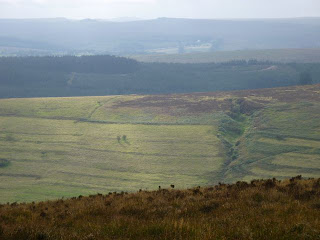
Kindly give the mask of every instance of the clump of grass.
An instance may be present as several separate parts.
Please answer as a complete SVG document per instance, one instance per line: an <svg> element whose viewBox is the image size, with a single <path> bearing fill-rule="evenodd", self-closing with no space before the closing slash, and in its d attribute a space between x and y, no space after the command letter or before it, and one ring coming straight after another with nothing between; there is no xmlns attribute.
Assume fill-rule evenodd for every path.
<svg viewBox="0 0 320 240"><path fill-rule="evenodd" d="M71 199L33 203L9 204L0 205L0 239L12 240L17 239L172 239L304 239L318 239L320 232L318 221L320 210L318 198L320 194L319 179L304 179L299 176L288 180L279 181L275 179L265 180L254 180L249 183L245 182L238 182L234 184L221 184L211 187L200 187L185 190L165 189L161 188L157 191L140 191L132 194L122 193L99 194L86 197L75 197Z"/></svg>
<svg viewBox="0 0 320 240"><path fill-rule="evenodd" d="M10 163L10 161L6 159L0 159L0 168L7 167Z"/></svg>
<svg viewBox="0 0 320 240"><path fill-rule="evenodd" d="M10 134L6 134L5 137L5 141L9 142L13 142L17 140Z"/></svg>

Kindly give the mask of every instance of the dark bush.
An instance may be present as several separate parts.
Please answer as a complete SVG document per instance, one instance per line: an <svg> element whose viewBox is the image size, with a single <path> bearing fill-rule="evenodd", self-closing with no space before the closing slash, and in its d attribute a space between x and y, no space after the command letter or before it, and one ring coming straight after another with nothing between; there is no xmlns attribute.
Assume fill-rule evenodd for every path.
<svg viewBox="0 0 320 240"><path fill-rule="evenodd" d="M261 203L264 199L263 195L259 193L257 193L252 196L253 201L258 202L256 203Z"/></svg>
<svg viewBox="0 0 320 240"><path fill-rule="evenodd" d="M3 167L7 167L10 163L10 161L6 159L0 159L0 168Z"/></svg>
<svg viewBox="0 0 320 240"><path fill-rule="evenodd" d="M276 184L274 180L268 179L270 180L268 180L262 185L266 186L264 187L268 189L271 188L272 188L276 186Z"/></svg>
<svg viewBox="0 0 320 240"><path fill-rule="evenodd" d="M212 212L212 211L217 209L219 207L219 203L215 202L214 202L212 203L211 203L207 205L203 206L199 209L200 211L200 212L204 213L208 213Z"/></svg>

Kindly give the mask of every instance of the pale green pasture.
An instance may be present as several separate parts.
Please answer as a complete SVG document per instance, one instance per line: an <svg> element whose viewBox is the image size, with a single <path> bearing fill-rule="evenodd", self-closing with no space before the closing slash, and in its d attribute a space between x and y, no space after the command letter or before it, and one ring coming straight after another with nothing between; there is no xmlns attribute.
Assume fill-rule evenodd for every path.
<svg viewBox="0 0 320 240"><path fill-rule="evenodd" d="M86 118L93 111L99 106L99 102L102 104L116 98L107 96L108 97L80 97L48 98L36 98L14 99L1 99L0 103L0 115L5 116L5 115L14 116L36 117L59 118L72 118L76 119L81 118Z"/></svg>
<svg viewBox="0 0 320 240"><path fill-rule="evenodd" d="M223 113L214 111L210 112L202 112L198 114L190 113L188 109L182 107L170 106L165 101L162 106L143 106L127 107L121 104L130 101L138 100L144 96L130 95L126 96L112 96L90 97L39 98L13 99L0 99L0 116L11 116L37 118L62 119L66 119L78 121L82 121L112 123L128 123L151 124L204 124L217 125L219 120L222 118ZM206 101L212 99L211 97L204 98L202 97L189 97L177 96L177 99L186 103L193 103L201 101Z"/></svg>
<svg viewBox="0 0 320 240"><path fill-rule="evenodd" d="M248 181L249 181L253 179L267 179L271 177L269 176L274 177L280 179L285 179L290 178L294 176L302 175L305 178L319 177L319 175L315 176L315 174L307 171L300 170L288 168L282 168L280 169L275 167L274 169L267 169L263 167L254 167L249 170L251 170L253 174L251 175L247 175L241 180Z"/></svg>
<svg viewBox="0 0 320 240"><path fill-rule="evenodd" d="M106 193L110 191L136 191L140 189L155 189L160 185L167 188L171 183L181 188L199 185L208 184L213 173L218 172L223 163L223 159L220 155L220 142L216 136L216 127L207 125L152 125L130 124L107 124L84 122L79 122L72 120L48 119L21 117L0 117L0 158L7 159L11 162L8 167L0 169L0 202L42 200L63 197L68 197L100 192ZM117 136L127 135L127 140L118 142Z"/></svg>
<svg viewBox="0 0 320 240"><path fill-rule="evenodd" d="M251 50L229 51L204 52L177 54L173 51L169 52L163 51L163 54L145 55L132 56L132 58L142 62L158 62L181 63L202 63L221 62L225 62L233 60L249 60L254 59L262 61L266 60L276 62L319 62L320 49L272 49L268 50Z"/></svg>
<svg viewBox="0 0 320 240"><path fill-rule="evenodd" d="M277 156L276 156L272 162L275 164L283 166L298 167L311 168L315 169L320 170L320 155L318 154L311 154L291 153L285 153Z"/></svg>
<svg viewBox="0 0 320 240"><path fill-rule="evenodd" d="M275 177L282 178L286 178L298 175L305 177L320 177L320 105L316 102L299 102L288 104L278 104L270 105L252 118L252 123L249 127L248 131L241 140L240 151L240 158L231 164L232 171L229 171L228 179L233 179L238 178L244 180Z"/></svg>
<svg viewBox="0 0 320 240"><path fill-rule="evenodd" d="M270 91L270 96L266 94L247 95L253 101L266 101L264 107L250 116L242 116L247 120L239 123L244 130L243 134L234 136L231 128L224 128L227 132L223 132L235 137L229 146L225 141L221 141L221 122L228 117L226 112L215 110L225 108L209 108L214 98L216 103L223 100L238 98L232 92L215 96L209 95L192 95L144 96L129 95L124 96L22 99L0 99L0 159L10 160L9 166L0 168L0 202L32 201L92 194L99 192L104 193L111 191L136 191L140 189L157 189L159 185L168 188L172 183L179 188L211 184L220 181L230 182L275 177L284 178L300 175L307 177L320 177L320 105L317 101L308 99L290 102L278 101L272 96L291 96L295 94L294 90L279 89ZM118 142L117 138L125 135L127 140ZM234 153L231 159L230 150ZM311 90L312 95L318 94Z"/></svg>
<svg viewBox="0 0 320 240"><path fill-rule="evenodd" d="M309 147L320 148L320 139L319 141L315 140L310 140L295 138L286 138L283 140L279 140L268 138L261 138L257 141L259 142L273 144L281 145L300 146Z"/></svg>

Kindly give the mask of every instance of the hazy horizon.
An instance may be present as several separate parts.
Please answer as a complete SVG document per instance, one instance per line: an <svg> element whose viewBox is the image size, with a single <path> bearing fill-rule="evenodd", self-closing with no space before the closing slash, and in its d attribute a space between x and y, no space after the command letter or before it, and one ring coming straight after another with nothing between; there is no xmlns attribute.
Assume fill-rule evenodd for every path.
<svg viewBox="0 0 320 240"><path fill-rule="evenodd" d="M266 20L297 19L313 19L320 18L320 16L294 17L276 17L246 18L207 18L179 17L161 17L161 16L153 18L143 18L127 16L122 16L124 17L106 18L79 18L57 17L31 17L19 18L11 17L13 18L5 17L0 17L0 20L41 20L50 19L55 20L53 19L59 20L59 19L63 20L78 21L86 20L101 21L111 21L118 22L137 21L144 21L162 19L180 19L201 20L237 20L241 21L252 20Z"/></svg>
<svg viewBox="0 0 320 240"><path fill-rule="evenodd" d="M210 19L253 19L286 18L320 17L320 2L316 0L244 0L240 1L236 0L226 0L224 1L216 0L122 0L58 0L0 0L0 18L5 19L26 19L49 18L86 19L101 19L106 20L122 18L135 20L135 18L144 20L160 18L160 17L175 18Z"/></svg>

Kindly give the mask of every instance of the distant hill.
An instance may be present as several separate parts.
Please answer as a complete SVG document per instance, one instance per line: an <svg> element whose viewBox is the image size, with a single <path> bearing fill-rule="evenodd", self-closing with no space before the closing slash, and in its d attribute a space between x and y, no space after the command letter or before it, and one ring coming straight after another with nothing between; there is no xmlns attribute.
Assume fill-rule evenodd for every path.
<svg viewBox="0 0 320 240"><path fill-rule="evenodd" d="M13 202L28 202L109 192L134 191L141 189L155 190L159 186L167 186L172 183L178 188L185 188L215 184L222 182L250 181L259 178L276 178L283 179L300 174L306 177L320 177L320 96L320 84L304 86L255 90L161 95L138 95L87 97L8 99L0 99L0 203Z"/></svg>
<svg viewBox="0 0 320 240"><path fill-rule="evenodd" d="M302 179L298 176L281 182L275 179L238 182L230 185L222 184L210 187L200 187L182 190L168 189L169 185L163 186L157 191L141 191L133 194L129 194L125 192L93 195L87 197L76 196L71 199L61 199L53 201L24 204L15 203L0 205L0 238L8 240L27 239L50 239L54 240L63 239L67 240L82 239L180 239L190 240L199 239L205 240L220 239L256 240L275 239L318 239L320 232L319 221L319 209L320 179Z"/></svg>
<svg viewBox="0 0 320 240"><path fill-rule="evenodd" d="M99 54L103 53L120 54L139 54L165 52L176 52L183 48L195 51L206 51L252 49L309 48L319 48L320 31L319 33L320 18L272 19L232 20L215 20L181 19L161 18L153 20L148 20L125 22L113 22L90 19L84 20L70 20L60 18L56 19L0 19L0 49L27 47L34 50L33 55L42 54L35 49L43 50L42 46L47 46L46 50L50 50L56 53ZM8 43L8 39L18 39ZM9 54L3 51L2 55Z"/></svg>
<svg viewBox="0 0 320 240"><path fill-rule="evenodd" d="M222 51L210 52L195 53L173 54L164 54L142 55L132 56L132 58L142 62L172 63L209 63L216 62L214 63L225 62L235 60L250 60L254 59L260 61L268 61L284 63L290 63L294 62L299 63L311 63L320 62L320 48L315 49L277 49L255 50Z"/></svg>
<svg viewBox="0 0 320 240"><path fill-rule="evenodd" d="M120 17L118 18L114 18L108 19L105 21L118 22L129 22L136 21L140 21L144 20L144 19L136 17Z"/></svg>

